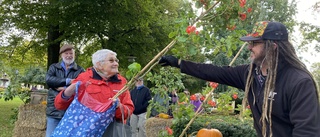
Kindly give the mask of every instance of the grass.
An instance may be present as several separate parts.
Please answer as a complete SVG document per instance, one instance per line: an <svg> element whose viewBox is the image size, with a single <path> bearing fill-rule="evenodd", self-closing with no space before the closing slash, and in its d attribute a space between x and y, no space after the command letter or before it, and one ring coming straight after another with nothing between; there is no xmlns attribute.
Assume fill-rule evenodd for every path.
<svg viewBox="0 0 320 137"><path fill-rule="evenodd" d="M0 137L12 137L13 134L14 124L11 119L10 117L14 114L13 108L16 108L23 104L23 103L19 98L15 98L12 100L8 101L4 101L4 99L0 99Z"/></svg>

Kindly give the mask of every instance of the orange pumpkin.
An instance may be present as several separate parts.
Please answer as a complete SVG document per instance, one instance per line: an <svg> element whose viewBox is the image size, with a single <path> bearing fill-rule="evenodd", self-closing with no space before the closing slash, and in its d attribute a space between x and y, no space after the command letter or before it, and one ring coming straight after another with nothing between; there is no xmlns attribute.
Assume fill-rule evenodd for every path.
<svg viewBox="0 0 320 137"><path fill-rule="evenodd" d="M196 136L197 137L223 137L222 133L217 129L211 129L203 128L199 130Z"/></svg>

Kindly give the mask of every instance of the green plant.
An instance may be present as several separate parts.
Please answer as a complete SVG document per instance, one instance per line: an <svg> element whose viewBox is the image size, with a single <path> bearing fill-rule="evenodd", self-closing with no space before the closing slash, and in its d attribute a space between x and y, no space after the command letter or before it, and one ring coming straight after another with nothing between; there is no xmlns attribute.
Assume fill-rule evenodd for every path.
<svg viewBox="0 0 320 137"><path fill-rule="evenodd" d="M17 115L16 114L18 110L17 108L24 103L18 98L16 97L12 99L14 100L4 101L4 99L0 99L0 111L0 137L12 137L13 135L14 123L13 125L14 120ZM13 110L14 108L14 112Z"/></svg>
<svg viewBox="0 0 320 137"><path fill-rule="evenodd" d="M229 92L225 92L227 93L220 93L218 98L217 101L218 102L217 106L218 106L217 108L218 112L222 113L226 115L228 115L232 109L233 107L231 106L231 102L232 98L231 97L231 93Z"/></svg>
<svg viewBox="0 0 320 137"><path fill-rule="evenodd" d="M165 130L160 130L158 136L159 137L173 137L173 131L170 127L166 127Z"/></svg>
<svg viewBox="0 0 320 137"><path fill-rule="evenodd" d="M135 62L131 64L128 66L128 71L126 73L126 78L128 79L132 79L141 69L141 65L138 63Z"/></svg>
<svg viewBox="0 0 320 137"><path fill-rule="evenodd" d="M26 104L30 102L31 90L28 88L26 88L22 87L22 84L25 85L37 84L44 85L45 79L45 73L46 73L42 68L36 67L30 67L30 68L26 70L25 74L21 75L20 75L18 70L10 72L10 85L6 88L5 88L3 92L0 92L0 99L3 98L4 98L5 101L13 100L13 98L18 97Z"/></svg>
<svg viewBox="0 0 320 137"><path fill-rule="evenodd" d="M10 115L10 123L13 124L18 120L19 107L14 107L16 108L12 108L11 110L13 113L14 114Z"/></svg>
<svg viewBox="0 0 320 137"><path fill-rule="evenodd" d="M217 114L213 115L209 115L203 114L205 115L200 115L191 125L189 129L186 132L187 136L193 134L203 128L208 128L208 127L217 129L226 137L255 137L257 136L252 124L253 123L252 119L245 119L242 121L239 120L237 116L227 115ZM173 136L178 137L182 131L185 127L185 126L189 121L189 119L182 119L178 122L173 124L172 129L173 127Z"/></svg>
<svg viewBox="0 0 320 137"><path fill-rule="evenodd" d="M249 105L247 106L246 107L246 108L244 112L242 114L242 118L246 118L244 119L248 118L251 118L252 116L251 117L252 113L250 109ZM243 105L239 104L238 103L237 108L234 109L238 111L241 112L242 110L242 106Z"/></svg>
<svg viewBox="0 0 320 137"><path fill-rule="evenodd" d="M152 115L156 115L156 113L167 113L167 110L171 107L174 111L174 105L170 106L169 105L169 98L168 94L170 91L184 89L184 86L181 79L182 78L182 74L177 72L179 71L178 70L174 68L160 68L160 71L158 72L151 73L151 72L146 75L147 76L147 80L151 82L154 86L153 85L150 89L154 97L149 103L147 114L147 118L148 117L153 113Z"/></svg>

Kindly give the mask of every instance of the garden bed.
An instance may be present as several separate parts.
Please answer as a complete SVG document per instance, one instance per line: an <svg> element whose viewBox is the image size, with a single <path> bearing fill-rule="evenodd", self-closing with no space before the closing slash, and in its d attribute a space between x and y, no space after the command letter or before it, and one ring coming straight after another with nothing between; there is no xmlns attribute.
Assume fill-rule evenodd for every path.
<svg viewBox="0 0 320 137"><path fill-rule="evenodd" d="M188 136L192 134L193 135L198 131L203 128L213 128L217 129L226 137L257 137L256 132L254 128L253 127L253 122L251 118L245 119L242 122L238 117L238 115L227 115L213 114L207 115L209 114L203 114L196 118L189 128L186 132ZM186 126L189 121L188 119L179 119L177 123L172 126L174 132L173 133L174 137L178 137Z"/></svg>

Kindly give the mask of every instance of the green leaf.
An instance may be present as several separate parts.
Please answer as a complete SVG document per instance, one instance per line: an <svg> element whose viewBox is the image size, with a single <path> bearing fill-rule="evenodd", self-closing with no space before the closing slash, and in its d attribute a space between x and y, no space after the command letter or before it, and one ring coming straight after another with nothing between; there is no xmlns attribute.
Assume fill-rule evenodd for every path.
<svg viewBox="0 0 320 137"><path fill-rule="evenodd" d="M196 55L197 51L197 48L194 46L189 46L188 49L189 54L192 55Z"/></svg>
<svg viewBox="0 0 320 137"><path fill-rule="evenodd" d="M141 70L141 65L139 63L133 62L135 63L130 64L128 67L129 70L135 72L137 72Z"/></svg>
<svg viewBox="0 0 320 137"><path fill-rule="evenodd" d="M128 70L129 69L126 73L126 78L129 79L133 78L135 74L137 74L141 69L141 65L138 63L135 62L131 64L128 66Z"/></svg>
<svg viewBox="0 0 320 137"><path fill-rule="evenodd" d="M180 36L179 38L178 36L178 41L180 42L184 42L183 43L187 41L189 39L186 37Z"/></svg>
<svg viewBox="0 0 320 137"><path fill-rule="evenodd" d="M227 56L230 57L231 57L233 52L232 51L231 49L227 51Z"/></svg>
<svg viewBox="0 0 320 137"><path fill-rule="evenodd" d="M174 31L175 32L171 32L168 37L171 38L175 37L176 36L178 32Z"/></svg>

